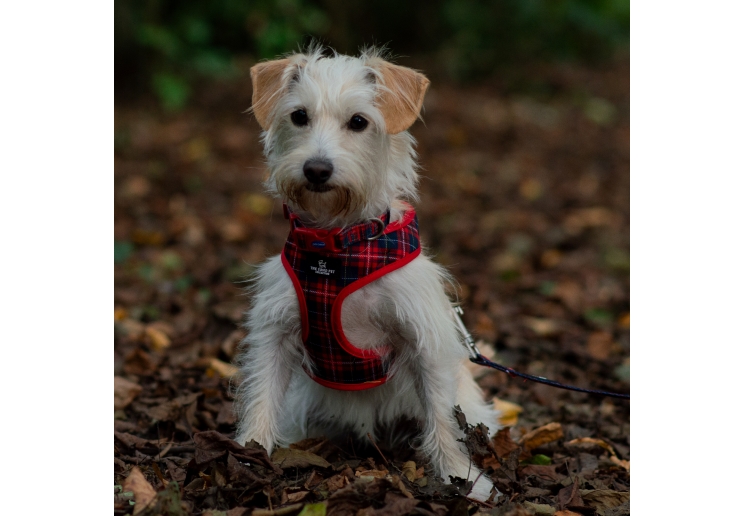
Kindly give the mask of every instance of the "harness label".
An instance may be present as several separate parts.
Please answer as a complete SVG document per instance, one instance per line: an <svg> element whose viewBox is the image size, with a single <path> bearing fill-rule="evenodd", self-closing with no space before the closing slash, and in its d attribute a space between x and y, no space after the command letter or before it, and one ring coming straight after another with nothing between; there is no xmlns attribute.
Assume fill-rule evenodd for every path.
<svg viewBox="0 0 744 516"><path fill-rule="evenodd" d="M310 272L318 276L328 277L332 277L336 275L340 268L341 264L339 259L316 255L307 261L310 271Z"/></svg>

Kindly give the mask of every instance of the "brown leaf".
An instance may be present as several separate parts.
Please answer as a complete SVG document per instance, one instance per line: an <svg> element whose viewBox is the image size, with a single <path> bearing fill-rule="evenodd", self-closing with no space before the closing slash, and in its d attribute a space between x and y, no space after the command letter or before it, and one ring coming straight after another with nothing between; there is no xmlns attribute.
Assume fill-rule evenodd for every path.
<svg viewBox="0 0 744 516"><path fill-rule="evenodd" d="M240 462L232 453L228 453L227 466L227 473L231 482L239 482L244 485L244 488L248 490L261 486L267 485L271 482L271 478L260 477L253 472L249 466Z"/></svg>
<svg viewBox="0 0 744 516"><path fill-rule="evenodd" d="M591 357L597 360L605 360L610 356L613 345L613 339L611 333L603 331L597 331L589 335L587 342L587 351Z"/></svg>
<svg viewBox="0 0 744 516"><path fill-rule="evenodd" d="M619 459L619 458L615 456L611 456L610 461L619 466L623 468L627 471L630 472L630 461L626 460Z"/></svg>
<svg viewBox="0 0 744 516"><path fill-rule="evenodd" d="M220 348L228 357L233 358L240 342L245 336L245 332L241 329L236 329L221 343Z"/></svg>
<svg viewBox="0 0 744 516"><path fill-rule="evenodd" d="M196 449L195 452L195 459L198 464L203 464L228 452L232 453L238 460L258 464L266 468L271 469L274 473L282 474L282 470L272 463L267 454L264 448L253 441L247 443L245 447L230 439L226 436L216 431L208 431L195 433L193 437Z"/></svg>
<svg viewBox="0 0 744 516"><path fill-rule="evenodd" d="M186 469L180 466L172 459L166 458L164 460L166 464L171 479L177 482L182 482L186 479L187 473Z"/></svg>
<svg viewBox="0 0 744 516"><path fill-rule="evenodd" d="M607 511L630 501L630 491L622 492L605 489L599 490L582 490L580 493L586 504L594 508L600 516L604 516Z"/></svg>
<svg viewBox="0 0 744 516"><path fill-rule="evenodd" d="M177 421L188 407L196 404L197 399L203 394L199 393L191 393L183 395L161 404L145 409L144 412L151 418L156 421Z"/></svg>
<svg viewBox="0 0 744 516"><path fill-rule="evenodd" d="M229 320L235 323L240 323L246 308L245 302L241 300L242 301L225 301L216 305L212 308L212 312L218 317Z"/></svg>
<svg viewBox="0 0 744 516"><path fill-rule="evenodd" d="M326 480L327 490L332 493L344 487L349 484L348 478L342 474L337 474Z"/></svg>
<svg viewBox="0 0 744 516"><path fill-rule="evenodd" d="M292 492L287 493L287 502L291 503L295 503L299 502L303 500L309 495L309 491L301 490L300 491Z"/></svg>
<svg viewBox="0 0 744 516"><path fill-rule="evenodd" d="M224 401L220 407L219 411L216 418L216 423L219 424L230 425L234 425L236 421L236 416L234 412L233 402L228 401Z"/></svg>
<svg viewBox="0 0 744 516"><path fill-rule="evenodd" d="M389 475L389 471L373 470L364 470L362 471L357 471L356 474L357 477L365 477L384 478Z"/></svg>
<svg viewBox="0 0 744 516"><path fill-rule="evenodd" d="M502 426L514 426L517 424L519 415L523 412L523 408L520 406L514 403L496 398L493 398L493 407L500 413L499 422Z"/></svg>
<svg viewBox="0 0 744 516"><path fill-rule="evenodd" d="M167 324L160 322L156 322L148 325L145 330L145 334L147 342L152 349L156 351L160 351L170 346L171 344L171 339L169 334L172 334L172 328Z"/></svg>
<svg viewBox="0 0 744 516"><path fill-rule="evenodd" d="M378 509L366 508L368 509L363 509L357 513L360 516L401 516L409 514L419 503L419 501L408 497L401 496L393 492L386 492L384 500L384 506Z"/></svg>
<svg viewBox="0 0 744 516"><path fill-rule="evenodd" d="M493 437L492 441L496 454L500 459L506 456L511 452L520 446L512 440L509 428L503 428Z"/></svg>
<svg viewBox="0 0 744 516"><path fill-rule="evenodd" d="M551 516L556 513L556 509L550 505L533 503L528 501L523 502L523 504L527 509L531 509L535 515L542 516Z"/></svg>
<svg viewBox="0 0 744 516"><path fill-rule="evenodd" d="M523 493L525 498L534 498L546 496L551 494L551 490L542 488L527 486Z"/></svg>
<svg viewBox="0 0 744 516"><path fill-rule="evenodd" d="M561 509L564 509L569 506L579 507L585 505L579 493L579 483L578 478L574 478L573 484L560 490L556 496L556 501Z"/></svg>
<svg viewBox="0 0 744 516"><path fill-rule="evenodd" d="M229 378L239 373L239 369L235 366L224 362L216 358L211 358L209 361L209 367L223 378Z"/></svg>
<svg viewBox="0 0 744 516"><path fill-rule="evenodd" d="M600 447L606 450L613 456L617 456L617 455L613 447L608 443L602 439L589 437L582 437L563 443L567 447L575 447L583 449L590 449L594 447Z"/></svg>
<svg viewBox="0 0 744 516"><path fill-rule="evenodd" d="M391 481L394 487L399 488L400 492L408 498L414 498L414 496L409 492L399 476L393 474Z"/></svg>
<svg viewBox="0 0 744 516"><path fill-rule="evenodd" d="M123 483L123 491L132 491L135 502L134 514L138 514L144 510L156 497L156 492L152 486L147 481L139 468L135 465Z"/></svg>
<svg viewBox="0 0 744 516"><path fill-rule="evenodd" d="M413 482L416 478L416 463L413 461L408 461L403 464L402 471L403 476L410 482Z"/></svg>
<svg viewBox="0 0 744 516"><path fill-rule="evenodd" d="M292 514L296 514L302 508L303 504L301 503L297 503L283 507L272 510L266 509L255 509L251 512L251 516L287 516Z"/></svg>
<svg viewBox="0 0 744 516"><path fill-rule="evenodd" d="M548 337L553 336L559 333L561 328L559 323L556 320L533 317L524 317L523 320L524 324L540 337Z"/></svg>
<svg viewBox="0 0 744 516"><path fill-rule="evenodd" d="M566 478L565 475L556 472L557 465L527 465L519 469L520 476L524 478L528 476L534 476L544 480L552 481L557 483Z"/></svg>
<svg viewBox="0 0 744 516"><path fill-rule="evenodd" d="M311 489L322 482L323 480L322 476L314 469L311 474L311 475L303 485L306 490L310 490Z"/></svg>
<svg viewBox="0 0 744 516"><path fill-rule="evenodd" d="M564 510L560 510L562 511L557 511L554 516L583 516L579 513L573 512L574 511Z"/></svg>
<svg viewBox="0 0 744 516"><path fill-rule="evenodd" d="M531 431L526 434L520 439L519 443L524 449L526 453L540 446L563 438L564 434L561 424L556 422L552 422Z"/></svg>
<svg viewBox="0 0 744 516"><path fill-rule="evenodd" d="M159 359L141 349L137 348L130 353L125 357L123 370L127 374L141 376L152 374L158 369Z"/></svg>
<svg viewBox="0 0 744 516"><path fill-rule="evenodd" d="M159 449L156 441L150 441L128 433L122 432L114 431L115 441L115 445L131 453L135 450L142 452L148 455L154 455L158 453Z"/></svg>
<svg viewBox="0 0 744 516"><path fill-rule="evenodd" d="M116 376L114 378L114 395L115 399L114 404L114 409L119 410L128 406L137 396L142 390L141 386L122 377Z"/></svg>
<svg viewBox="0 0 744 516"><path fill-rule="evenodd" d="M290 444L289 448L293 449L309 451L314 453L315 449L319 449L324 444L329 441L323 437L312 437L314 438L309 438Z"/></svg>
<svg viewBox="0 0 744 516"><path fill-rule="evenodd" d="M314 466L325 468L330 467L330 463L321 457L308 451L288 448L278 448L273 452L271 459L279 466L283 468L295 467L304 468Z"/></svg>
<svg viewBox="0 0 744 516"><path fill-rule="evenodd" d="M533 516L537 513L534 511L529 511L521 504L508 503L501 507L500 507L497 514L504 516Z"/></svg>

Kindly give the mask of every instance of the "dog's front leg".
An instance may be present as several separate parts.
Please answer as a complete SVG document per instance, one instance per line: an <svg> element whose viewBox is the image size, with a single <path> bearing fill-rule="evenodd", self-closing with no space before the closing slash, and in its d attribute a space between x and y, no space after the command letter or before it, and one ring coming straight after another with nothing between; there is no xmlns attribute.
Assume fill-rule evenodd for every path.
<svg viewBox="0 0 744 516"><path fill-rule="evenodd" d="M449 476L455 476L475 482L468 496L480 500L485 500L489 498L492 486L491 482L472 462L465 446L457 440L463 437L454 417L454 407L457 401L458 378L456 373L457 369L452 367L452 363L445 364L446 358L424 351L418 356L416 364L413 368L416 372L418 394L425 414L424 429L422 437L422 451L429 457L436 472L449 482Z"/></svg>
<svg viewBox="0 0 744 516"><path fill-rule="evenodd" d="M277 442L282 442L281 433L282 422L284 419L284 401L292 374L290 358L282 350L287 346L286 337L269 331L262 331L259 336L251 336L247 338L249 347L242 360L241 370L243 379L236 393L236 406L238 421L236 442L243 444L253 439L262 445L270 455Z"/></svg>
<svg viewBox="0 0 744 516"><path fill-rule="evenodd" d="M242 380L236 392L235 401L237 424L236 441L242 444L253 439L262 445L270 454L277 443L284 442L282 432L286 422L285 398L294 370L302 362L299 309L292 285L277 256L261 266L254 289L255 293L253 306L249 312L246 324L248 335L241 344L242 349L238 359Z"/></svg>

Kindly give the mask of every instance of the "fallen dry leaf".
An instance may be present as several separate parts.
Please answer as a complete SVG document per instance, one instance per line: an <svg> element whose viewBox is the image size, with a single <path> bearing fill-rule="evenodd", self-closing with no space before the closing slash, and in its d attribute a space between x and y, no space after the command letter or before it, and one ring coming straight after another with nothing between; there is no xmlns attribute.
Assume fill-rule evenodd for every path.
<svg viewBox="0 0 744 516"><path fill-rule="evenodd" d="M623 468L627 471L630 472L630 461L626 460L619 459L618 457L614 455L610 457L610 461L619 466Z"/></svg>
<svg viewBox="0 0 744 516"><path fill-rule="evenodd" d="M365 470L361 471L358 471L354 474L358 477L368 477L381 478L385 478L389 475L389 471L373 470Z"/></svg>
<svg viewBox="0 0 744 516"><path fill-rule="evenodd" d="M314 466L325 468L330 467L330 463L321 457L313 453L303 450L288 448L278 448L273 453L271 457L272 461L282 468L288 468L292 467L303 468Z"/></svg>
<svg viewBox="0 0 744 516"><path fill-rule="evenodd" d="M511 433L509 428L502 428L492 439L492 443L497 456L502 459L514 450L520 447L511 437Z"/></svg>
<svg viewBox="0 0 744 516"><path fill-rule="evenodd" d="M124 491L132 491L135 502L134 514L138 514L144 510L156 497L156 492L146 479L139 468L135 465L132 469L129 475L125 480L122 486Z"/></svg>
<svg viewBox="0 0 744 516"><path fill-rule="evenodd" d="M595 509L600 516L604 516L609 510L629 502L630 498L630 491L621 492L607 489L599 489L597 490L581 490L581 495L585 503Z"/></svg>
<svg viewBox="0 0 744 516"><path fill-rule="evenodd" d="M412 482L416 479L416 463L413 461L408 461L403 464L402 471L403 476Z"/></svg>
<svg viewBox="0 0 744 516"><path fill-rule="evenodd" d="M558 483L566 477L556 471L558 465L527 465L520 468L520 476L525 477L530 476L534 476L544 480L547 480Z"/></svg>
<svg viewBox="0 0 744 516"><path fill-rule="evenodd" d="M561 509L564 509L568 506L580 507L584 505L583 501L579 492L579 481L578 477L575 477L573 483L559 491L556 496L556 501Z"/></svg>
<svg viewBox="0 0 744 516"><path fill-rule="evenodd" d="M171 341L167 334L161 329L152 325L148 325L145 330L145 334L148 340L148 343L153 350L160 351L170 346Z"/></svg>
<svg viewBox="0 0 744 516"><path fill-rule="evenodd" d="M119 410L128 406L137 396L142 390L141 386L122 377L116 376L114 378L114 409Z"/></svg>
<svg viewBox="0 0 744 516"><path fill-rule="evenodd" d="M537 515L553 515L556 513L556 509L550 505L533 503L525 500L524 505L525 507L532 510Z"/></svg>
<svg viewBox="0 0 744 516"><path fill-rule="evenodd" d="M556 320L533 317L524 317L523 320L524 324L536 334L542 337L549 337L558 334L560 330L560 325Z"/></svg>
<svg viewBox="0 0 744 516"><path fill-rule="evenodd" d="M517 425L519 414L523 413L523 408L515 403L495 398L493 400L493 405L494 409L500 412L499 421L500 425L507 427Z"/></svg>
<svg viewBox="0 0 744 516"><path fill-rule="evenodd" d="M557 511L554 516L583 516L579 513L567 510L563 510L561 511Z"/></svg>
<svg viewBox="0 0 744 516"><path fill-rule="evenodd" d="M610 444L603 440L598 438L586 437L582 437L564 443L565 446L570 447L578 447L582 449L589 449L596 446L600 447L606 450L613 456L617 456L617 455L614 449Z"/></svg>
<svg viewBox="0 0 744 516"><path fill-rule="evenodd" d="M286 494L287 502L292 503L299 502L303 500L309 495L309 491L304 490Z"/></svg>
<svg viewBox="0 0 744 516"><path fill-rule="evenodd" d="M518 444L522 446L525 451L528 452L538 447L548 443L556 441L563 438L564 434L561 424L556 422L552 422L540 427L529 432L522 437Z"/></svg>
<svg viewBox="0 0 744 516"><path fill-rule="evenodd" d="M587 341L587 351L595 360L605 360L610 356L613 344L612 334L604 331L598 331L591 333Z"/></svg>
<svg viewBox="0 0 744 516"><path fill-rule="evenodd" d="M236 366L224 362L216 358L209 359L209 367L220 376L224 378L228 378L233 376L237 374L239 370Z"/></svg>
<svg viewBox="0 0 744 516"><path fill-rule="evenodd" d="M286 516L295 514L302 508L303 504L301 503L295 503L297 504L288 505L274 510L270 509L255 509L251 512L251 516Z"/></svg>
<svg viewBox="0 0 744 516"><path fill-rule="evenodd" d="M270 214L273 208L273 201L271 198L258 194L250 194L245 197L243 202L245 207L250 211L261 216L266 216Z"/></svg>

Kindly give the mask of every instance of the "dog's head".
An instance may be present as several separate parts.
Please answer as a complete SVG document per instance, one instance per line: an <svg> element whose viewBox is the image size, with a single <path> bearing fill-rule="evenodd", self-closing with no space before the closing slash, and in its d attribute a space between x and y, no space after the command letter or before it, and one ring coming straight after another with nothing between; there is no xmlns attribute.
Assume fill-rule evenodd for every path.
<svg viewBox="0 0 744 516"><path fill-rule="evenodd" d="M327 58L320 48L307 53L258 64L251 69L253 88L253 112L264 131L263 140L270 171L269 188L317 225L323 227L342 225L366 218L379 216L398 199L415 198L417 181L414 140L406 130L418 119L429 80L416 71L387 62L374 51L363 52L359 57L336 55Z"/></svg>

